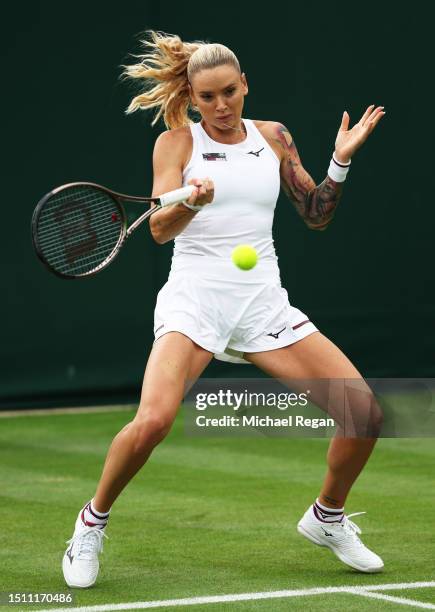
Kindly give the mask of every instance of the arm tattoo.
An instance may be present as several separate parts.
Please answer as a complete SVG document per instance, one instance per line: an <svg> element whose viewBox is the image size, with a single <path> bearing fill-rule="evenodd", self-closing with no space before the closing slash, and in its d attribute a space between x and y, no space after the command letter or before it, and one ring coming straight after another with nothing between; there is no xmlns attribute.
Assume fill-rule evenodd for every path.
<svg viewBox="0 0 435 612"><path fill-rule="evenodd" d="M281 168L281 183L284 191L292 202L300 215L311 229L325 229L333 217L342 192L342 183L335 182L328 176L320 185L316 186L312 178L302 167L297 149L290 134L285 126L278 124L274 141L278 143L284 152L284 157Z"/></svg>

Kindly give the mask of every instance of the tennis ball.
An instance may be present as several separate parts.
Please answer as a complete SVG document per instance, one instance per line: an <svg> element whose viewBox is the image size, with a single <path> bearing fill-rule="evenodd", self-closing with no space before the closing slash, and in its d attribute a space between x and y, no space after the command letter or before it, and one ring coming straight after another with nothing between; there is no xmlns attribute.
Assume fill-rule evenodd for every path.
<svg viewBox="0 0 435 612"><path fill-rule="evenodd" d="M255 249L249 245L239 245L232 251L232 260L234 264L238 267L243 270L249 270L253 268L257 263L258 258L257 253Z"/></svg>

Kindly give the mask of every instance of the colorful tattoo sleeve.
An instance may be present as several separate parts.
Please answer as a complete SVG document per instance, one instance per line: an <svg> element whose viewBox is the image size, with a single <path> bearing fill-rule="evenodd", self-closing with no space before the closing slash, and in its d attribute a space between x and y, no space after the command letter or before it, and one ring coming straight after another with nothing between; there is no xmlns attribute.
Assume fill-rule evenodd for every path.
<svg viewBox="0 0 435 612"><path fill-rule="evenodd" d="M322 183L317 186L311 177L303 168L294 142L287 128L281 124L277 124L274 140L278 143L285 153L281 166L281 182L283 189L307 225L312 229L323 230L331 222L342 193L342 183L335 182L328 175Z"/></svg>

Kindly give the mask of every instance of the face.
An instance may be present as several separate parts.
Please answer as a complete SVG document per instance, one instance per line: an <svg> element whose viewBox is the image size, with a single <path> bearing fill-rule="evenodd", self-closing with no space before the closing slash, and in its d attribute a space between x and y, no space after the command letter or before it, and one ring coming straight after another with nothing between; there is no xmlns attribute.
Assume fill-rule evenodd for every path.
<svg viewBox="0 0 435 612"><path fill-rule="evenodd" d="M224 65L211 69L205 69L195 74L190 85L191 102L197 107L203 119L208 125L224 131L239 125L243 107L244 97L248 92L245 75L240 73L231 65Z"/></svg>

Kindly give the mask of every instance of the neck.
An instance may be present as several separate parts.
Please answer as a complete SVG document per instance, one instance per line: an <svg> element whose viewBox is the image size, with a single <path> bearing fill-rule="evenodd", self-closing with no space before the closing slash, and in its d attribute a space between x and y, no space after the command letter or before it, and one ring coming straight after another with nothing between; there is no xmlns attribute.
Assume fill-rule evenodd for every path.
<svg viewBox="0 0 435 612"><path fill-rule="evenodd" d="M236 126L224 124L225 129L220 129L215 126L211 126L202 119L201 124L208 135L214 140L223 144L236 144L245 140L247 135L245 126L240 118Z"/></svg>

